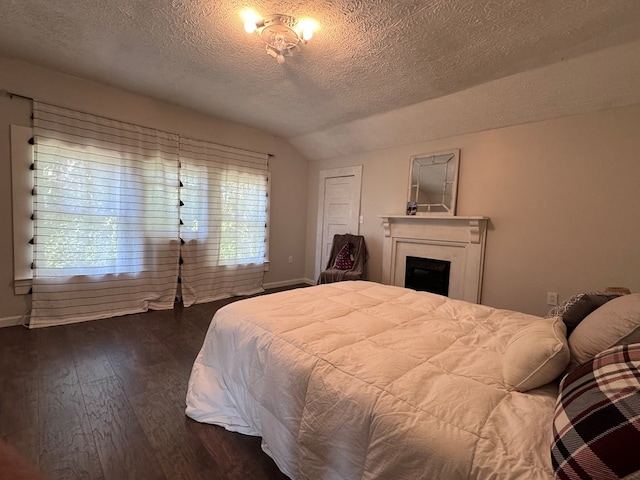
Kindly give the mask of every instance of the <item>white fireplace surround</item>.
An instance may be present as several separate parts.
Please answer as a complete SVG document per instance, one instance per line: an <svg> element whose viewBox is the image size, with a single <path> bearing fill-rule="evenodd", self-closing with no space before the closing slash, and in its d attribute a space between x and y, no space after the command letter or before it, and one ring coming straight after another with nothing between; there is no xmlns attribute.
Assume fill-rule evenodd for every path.
<svg viewBox="0 0 640 480"><path fill-rule="evenodd" d="M380 215L384 229L382 276L382 282L391 285L404 286L406 266L406 257L410 256L450 261L449 297L480 304L487 226L489 218L481 216L436 216Z"/></svg>

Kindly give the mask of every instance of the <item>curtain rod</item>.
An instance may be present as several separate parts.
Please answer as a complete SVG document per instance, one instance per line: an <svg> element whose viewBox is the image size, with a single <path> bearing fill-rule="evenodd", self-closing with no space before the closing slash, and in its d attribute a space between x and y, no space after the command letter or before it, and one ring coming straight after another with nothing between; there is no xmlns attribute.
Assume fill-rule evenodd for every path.
<svg viewBox="0 0 640 480"><path fill-rule="evenodd" d="M5 89L0 89L0 94L2 94L10 98L16 97L28 100L34 101L35 100L31 97L25 96L17 93L11 92Z"/></svg>
<svg viewBox="0 0 640 480"><path fill-rule="evenodd" d="M34 98L23 95L17 93L11 92L5 89L0 89L0 94L4 95L10 98L16 97L32 101L36 101ZM233 148L246 151L252 153L260 154L261 155L265 155L269 158L273 158L275 154L269 153L259 152L250 150L240 147L218 143L217 142L211 142L217 144L224 147ZM210 140L201 140L206 141L210 142ZM61 108L67 108L66 106Z"/></svg>

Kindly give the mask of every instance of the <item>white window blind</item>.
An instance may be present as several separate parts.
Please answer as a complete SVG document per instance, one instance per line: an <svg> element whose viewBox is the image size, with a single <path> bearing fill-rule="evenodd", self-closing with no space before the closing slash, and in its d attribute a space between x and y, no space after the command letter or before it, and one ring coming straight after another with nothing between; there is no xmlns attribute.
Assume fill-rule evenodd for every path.
<svg viewBox="0 0 640 480"><path fill-rule="evenodd" d="M181 268L182 298L185 306L235 295L246 295L262 291L264 269L268 254L267 230L268 214L268 182L267 155L180 137L181 216L182 262Z"/></svg>
<svg viewBox="0 0 640 480"><path fill-rule="evenodd" d="M173 307L179 270L179 136L48 105L34 101L34 265L31 327L68 323L143 311Z"/></svg>

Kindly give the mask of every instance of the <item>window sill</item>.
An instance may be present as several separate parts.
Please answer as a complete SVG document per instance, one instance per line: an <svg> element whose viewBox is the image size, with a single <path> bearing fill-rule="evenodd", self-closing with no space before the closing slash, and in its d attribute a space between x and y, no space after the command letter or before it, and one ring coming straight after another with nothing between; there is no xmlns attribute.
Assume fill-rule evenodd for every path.
<svg viewBox="0 0 640 480"><path fill-rule="evenodd" d="M31 293L32 281L31 277L26 279L18 279L14 280L14 291L15 295L25 295Z"/></svg>
<svg viewBox="0 0 640 480"><path fill-rule="evenodd" d="M14 295L26 295L31 293L32 283L32 278L27 278L23 279L14 279ZM264 272L268 272L270 264L269 261L266 261L263 266Z"/></svg>

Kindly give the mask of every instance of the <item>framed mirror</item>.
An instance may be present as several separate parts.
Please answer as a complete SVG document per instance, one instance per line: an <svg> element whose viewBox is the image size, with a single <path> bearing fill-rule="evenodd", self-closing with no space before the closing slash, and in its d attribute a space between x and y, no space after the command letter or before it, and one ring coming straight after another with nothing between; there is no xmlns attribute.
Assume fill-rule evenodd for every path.
<svg viewBox="0 0 640 480"><path fill-rule="evenodd" d="M460 150L451 150L451 151L429 154L416 155L411 157L408 198L408 213L420 215L434 215L455 216L457 191L458 173Z"/></svg>

